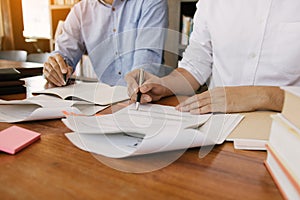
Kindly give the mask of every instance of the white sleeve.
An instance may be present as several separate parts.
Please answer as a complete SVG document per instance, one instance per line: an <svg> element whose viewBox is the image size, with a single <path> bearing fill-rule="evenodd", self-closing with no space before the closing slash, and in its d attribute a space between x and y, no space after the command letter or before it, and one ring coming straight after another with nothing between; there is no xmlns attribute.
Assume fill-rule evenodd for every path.
<svg viewBox="0 0 300 200"><path fill-rule="evenodd" d="M194 19L193 31L190 38L188 46L183 55L183 59L179 63L179 68L183 68L190 72L199 83L203 85L211 75L213 58L212 55L212 48L211 37L207 25L206 21L207 13L206 0L200 0L197 4L197 10L195 14Z"/></svg>

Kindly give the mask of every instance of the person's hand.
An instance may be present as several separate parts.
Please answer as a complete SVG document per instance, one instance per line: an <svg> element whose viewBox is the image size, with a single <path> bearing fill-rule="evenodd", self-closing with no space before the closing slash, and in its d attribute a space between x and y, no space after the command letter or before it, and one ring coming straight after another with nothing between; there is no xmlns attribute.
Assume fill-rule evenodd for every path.
<svg viewBox="0 0 300 200"><path fill-rule="evenodd" d="M259 110L271 110L280 111L282 108L284 95L282 90L278 87L266 86L239 86L235 87L223 87L215 88L199 94L193 96L181 103L176 107L177 110L185 112L189 112L193 114L202 114L214 112L230 113L239 112L245 112Z"/></svg>
<svg viewBox="0 0 300 200"><path fill-rule="evenodd" d="M47 61L47 62L44 63L43 74L47 81L53 85L58 86L63 86L67 84L64 79L64 75L65 73L67 80L71 75L73 70L72 67L67 65L63 58L60 54L55 54L57 55L51 56L49 57Z"/></svg>
<svg viewBox="0 0 300 200"><path fill-rule="evenodd" d="M170 95L171 92L165 87L163 85L162 79L158 77L147 72L144 72L144 82L140 88L138 84L139 76L139 69L137 69L127 74L125 78L128 88L128 94L133 102L136 102L137 94L139 90L142 94L140 103L147 103L153 101L157 101L161 99L162 97Z"/></svg>

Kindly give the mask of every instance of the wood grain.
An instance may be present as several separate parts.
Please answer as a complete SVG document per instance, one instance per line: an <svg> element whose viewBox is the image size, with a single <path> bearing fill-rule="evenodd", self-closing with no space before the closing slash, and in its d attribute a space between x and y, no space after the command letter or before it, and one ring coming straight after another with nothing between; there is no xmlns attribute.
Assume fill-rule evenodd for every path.
<svg viewBox="0 0 300 200"><path fill-rule="evenodd" d="M115 159L101 158L81 150L72 145L63 134L71 131L58 119L14 124L40 133L42 139L13 156L0 152L0 199L129 199L249 199L278 199L282 198L272 179L262 162L266 159L266 152L260 151L243 151L234 149L231 143L215 146L209 154L203 158L199 158L199 148L189 149L174 162L167 166L155 171L139 174L122 172L104 164L110 162L117 166L147 167L147 164L157 164L154 157L150 157L150 162L140 162L144 158ZM178 100L175 96L161 100L162 104L176 105ZM117 104L102 113L106 114L124 107L128 102ZM0 131L13 125L12 124L0 123ZM166 157L174 152L161 154ZM16 98L24 98L21 96L12 96Z"/></svg>

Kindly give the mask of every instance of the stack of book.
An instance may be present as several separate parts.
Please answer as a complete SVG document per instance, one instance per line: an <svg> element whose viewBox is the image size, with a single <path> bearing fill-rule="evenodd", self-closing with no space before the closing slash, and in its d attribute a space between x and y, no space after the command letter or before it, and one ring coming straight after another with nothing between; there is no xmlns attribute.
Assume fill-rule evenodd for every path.
<svg viewBox="0 0 300 200"><path fill-rule="evenodd" d="M0 95L6 95L11 94L22 93L26 92L26 88L24 87L25 81L21 80L20 81L21 75L21 73L17 70L13 68L4 68L0 69Z"/></svg>
<svg viewBox="0 0 300 200"><path fill-rule="evenodd" d="M270 136L269 141L267 144L267 158L265 164L270 173L283 196L287 199L300 199L300 114L300 87L285 87L285 98L282 113L272 116L272 124Z"/></svg>
<svg viewBox="0 0 300 200"><path fill-rule="evenodd" d="M181 34L182 32L181 40L181 44L184 45L188 45L189 41L189 36L190 38L191 33L193 30L193 18L188 16L183 15L182 18L182 27Z"/></svg>

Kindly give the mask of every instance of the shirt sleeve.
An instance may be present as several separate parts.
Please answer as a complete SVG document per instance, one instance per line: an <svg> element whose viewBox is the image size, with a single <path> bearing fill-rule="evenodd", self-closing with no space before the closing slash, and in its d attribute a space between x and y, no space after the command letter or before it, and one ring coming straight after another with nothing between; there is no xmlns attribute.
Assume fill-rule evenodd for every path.
<svg viewBox="0 0 300 200"><path fill-rule="evenodd" d="M211 37L208 28L206 19L207 17L207 10L206 4L207 4L205 0L202 0L197 3L197 10L194 17L194 25L189 42L189 44L184 53L182 59L179 63L179 68L183 68L190 72L198 82L202 85L210 78L212 71L212 64L213 60L212 51L212 46Z"/></svg>
<svg viewBox="0 0 300 200"><path fill-rule="evenodd" d="M65 21L62 28L62 32L58 37L56 41L55 50L52 54L58 53L62 55L68 64L69 65L73 67L74 70L76 66L76 65L79 61L86 50L81 32L80 27L80 13L81 11L79 5L81 4L77 4L72 8Z"/></svg>
<svg viewBox="0 0 300 200"><path fill-rule="evenodd" d="M134 56L133 69L136 69L142 67L147 71L154 74L159 75L162 61L164 44L168 25L168 6L166 0L145 0L144 3L142 13L139 20L138 25L137 35Z"/></svg>

